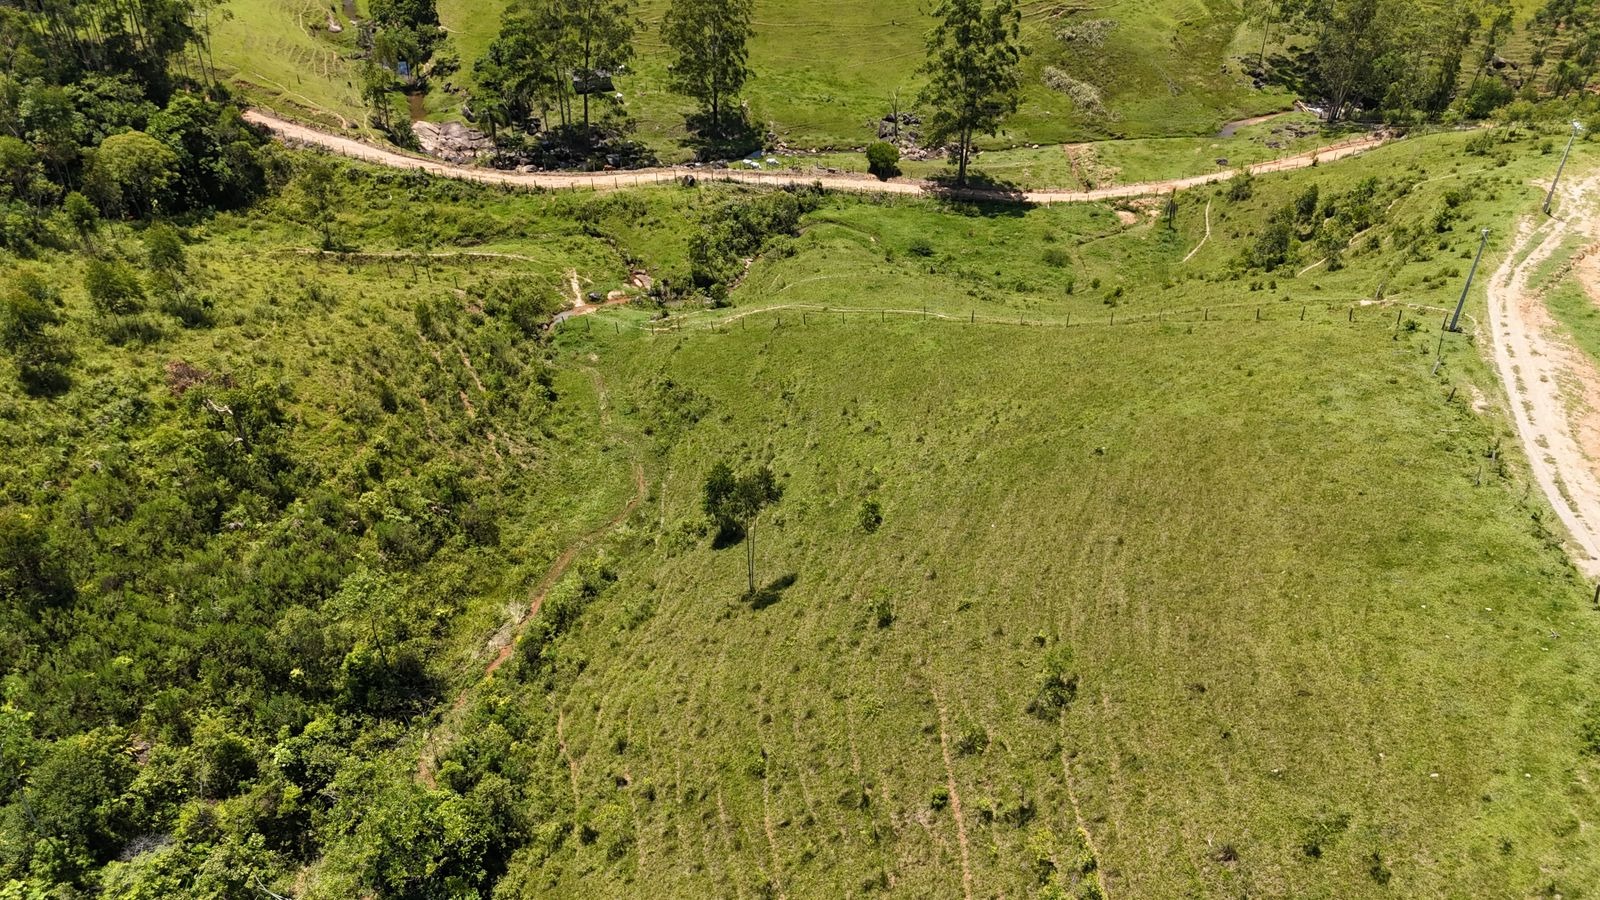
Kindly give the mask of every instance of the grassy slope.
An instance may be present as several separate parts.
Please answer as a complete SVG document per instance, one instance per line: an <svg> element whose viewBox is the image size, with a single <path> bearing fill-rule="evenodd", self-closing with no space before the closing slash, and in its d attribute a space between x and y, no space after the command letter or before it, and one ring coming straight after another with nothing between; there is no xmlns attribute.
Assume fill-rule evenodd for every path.
<svg viewBox="0 0 1600 900"><path fill-rule="evenodd" d="M660 885L682 894L728 893L757 872L796 895L837 895L884 872L905 894L956 896L957 822L929 800L945 786L939 702L949 741L981 728L989 748L953 762L978 889L1021 893L1033 881L1028 842L1043 840L1063 860L1076 856L1061 750L1072 759L1073 784L1114 887L1129 897L1236 891L1335 897L1370 889L1368 854L1380 852L1405 892L1425 896L1484 886L1524 893L1550 865L1559 884L1590 882L1588 838L1572 825L1594 813L1593 793L1575 786L1574 712L1594 671L1583 593L1531 527L1507 515L1508 491L1472 489L1473 460L1491 444L1496 426L1442 400L1417 356L1397 356L1377 315L1352 325L1318 316L1316 321L1053 331L935 324L841 325L571 347L600 355L637 384L663 371L706 392L713 415L664 465L661 507L671 549L625 562L620 590L561 654L588 662L557 695L584 803L630 802L638 857L598 873L564 869L560 883L583 892L599 877ZM737 602L741 554L670 542L696 515L696 484L708 460L724 455L772 457L790 492L761 538L764 578L791 571L799 578L776 605L756 612ZM1026 716L1042 655L1036 638L1073 647L1084 679L1078 703L1059 725ZM1351 817L1317 862L1300 849L1318 819ZM649 595L659 609L636 633L618 633L618 610ZM870 537L855 529L857 505L868 494L883 502L886 526ZM1004 813L1026 797L1038 811L1027 829L983 821L986 806ZM866 602L880 592L894 598L897 619L887 631L870 625ZM651 804L616 786L617 772L658 792ZM873 800L864 810L839 803L865 789ZM1237 848L1239 864L1216 860L1222 843ZM745 769L764 755L764 781Z"/></svg>
<svg viewBox="0 0 1600 900"><path fill-rule="evenodd" d="M838 895L887 884L903 895L960 896L962 830L976 893L1036 890L1041 853L1066 873L1081 854L1069 783L1116 896L1251 894L1340 897L1372 894L1376 870L1405 896L1571 892L1595 881L1593 762L1579 755L1574 730L1596 670L1586 592L1541 527L1518 470L1473 487L1488 449L1508 440L1504 419L1443 400L1451 383L1494 393L1493 378L1469 346L1451 344L1444 381L1428 377L1431 325L1396 335L1389 310L1344 311L1380 278L1418 303L1450 294L1432 273L1470 243L1475 225L1529 206L1536 156L1502 169L1474 158L1449 171L1459 135L1390 147L1372 167L1344 165L1262 181L1252 204L1215 211L1213 250L1195 263L1203 276L1239 250L1263 212L1313 179L1335 191L1376 170L1428 182L1393 206L1400 222L1426 217L1446 186L1481 173L1480 192L1437 256L1397 264L1382 250L1265 293L1182 273L1204 197L1187 197L1176 236L1147 224L1120 232L1110 211L1090 207L959 218L925 204L843 204L814 215L794 253L758 263L736 297L748 311L779 302L1024 316L1079 326L1030 328L811 314L757 315L715 335L567 331L562 356L605 370L639 434L651 425L651 385L666 376L703 394L707 413L652 465L653 495L609 552L621 579L554 648L553 692L505 680L478 714L524 723L547 763L545 792L570 796L594 842L534 845L513 864L509 895L620 893ZM698 483L714 459L771 459L789 494L759 528L763 583L790 572L796 582L762 610L740 602L742 551L713 551L698 534ZM1075 705L1058 723L1028 715L1045 647L1071 646L1083 679ZM1041 249L1067 246L1078 284L1099 276L1103 287L1066 296ZM1108 326L1108 315L1164 311L1185 322ZM870 536L856 527L860 503L879 499L886 524ZM894 624L877 629L866 606L881 595L894 602ZM963 817L935 801L953 783ZM934 244L929 258L904 253L914 237ZM1114 278L1130 288L1108 308ZM1197 323L1199 304L1223 307Z"/></svg>
<svg viewBox="0 0 1600 900"><path fill-rule="evenodd" d="M611 313L558 338L560 406L546 426L552 450L532 476L497 469L467 418L406 406L409 439L444 428L442 450L508 479L503 561L468 558L416 585L460 600L435 667L458 685L476 680L484 647L560 547L619 508L628 491L626 454L650 453L651 497L606 550L621 579L554 648L553 690L501 676L477 715L503 721L537 762L525 775L536 795L573 798L514 861L505 893L727 895L778 885L791 896L838 895L886 882L905 895L959 896L959 826L934 795L955 784L976 892L1027 893L1042 853L1065 873L1080 855L1069 781L1116 896L1255 894L1340 897L1371 894L1374 851L1403 895L1523 894L1595 883L1593 761L1577 755L1576 721L1597 670L1586 593L1541 529L1518 467L1472 487L1487 448L1512 445L1504 419L1443 401L1451 385L1498 392L1472 347L1452 341L1442 381L1427 377L1434 326L1392 334L1392 310L1344 311L1383 279L1399 297L1433 305L1454 299L1438 273L1475 245L1475 229L1537 202L1526 182L1550 163L1519 143L1510 166L1458 154L1465 134L1406 140L1356 161L1259 181L1252 201L1232 205L1209 191L1182 196L1175 232L1147 221L1125 229L1108 208L984 209L842 199L811 216L792 250L759 259L734 297L743 311L794 303L1020 317L1074 327L977 326L856 314L848 325L757 315L723 333L648 336L604 327L642 324L642 311ZM342 466L372 404L346 363L377 342L415 356L415 376L396 375L402 397L432 385L428 355L407 341L416 299L472 294L489 267L558 288L568 267L606 288L623 277L616 248L656 267L682 265L684 217L706 194L665 187L599 201L611 249L571 220L584 195L517 195L385 176L344 209L344 237L371 251L407 247L391 223L410 204L438 228L440 248L505 249L537 260L458 266L412 279L405 264L323 265L282 252L314 241L278 211L216 221L191 251L201 285L220 300L217 329L174 333L156 349L116 350L79 334L79 387L51 413L51 429L88 419L101 392L119 384L161 403L160 365L174 357L217 368L254 367L290 381L312 457ZM1440 250L1401 262L1389 248L1352 252L1347 269L1249 286L1219 277L1269 211L1312 181L1335 193L1372 173L1419 184L1392 207L1396 222L1425 221L1452 185L1478 185ZM763 581L793 572L796 583L764 610L741 604L742 551L712 551L698 531L700 478L722 456L772 458L789 495L759 526ZM1077 701L1059 723L1025 714L1040 679L1041 641L1073 648L1082 680ZM708 413L677 439L656 431L651 384L664 374L708 397ZM22 459L43 405L9 399L0 436ZM610 383L620 436L597 431L590 368ZM866 497L881 501L886 524L869 536L856 527ZM875 628L865 605L880 595L893 600L895 623ZM1207 199L1215 204L1209 249L1180 262L1200 238ZM404 744L391 755L396 779L416 767ZM331 308L306 300L300 281L326 287ZM446 353L445 382L472 388ZM56 259L63 285L76 285L74 263ZM99 438L73 438L85 465ZM67 288L75 321L87 318L83 299ZM1182 322L1126 324L1163 313ZM581 822L575 841L548 837Z"/></svg>
<svg viewBox="0 0 1600 900"><path fill-rule="evenodd" d="M1167 0L1108 14L1121 22L1092 60L1074 59L1053 35L1061 23L1045 3L1025 6L1025 38L1032 52L1025 65L1027 87L1021 108L1003 135L988 142L997 147L1102 137L1209 133L1225 120L1284 107L1287 96L1249 91L1228 61L1228 48L1240 24L1239 10L1230 0ZM869 4L832 1L805 5L758 3L750 63L756 74L746 91L755 119L770 126L780 141L796 147L857 147L873 139L876 120L888 112L890 95L898 90L908 106L919 88L923 40L931 21L921 4L906 0ZM259 89L262 102L325 109L351 120L360 119L360 103L347 83L351 30L334 39L321 30L322 8L286 0L232 0L235 19L218 30L218 58ZM638 41L637 74L621 82L641 136L667 157L679 156L687 101L666 89L666 50L658 35L666 0L646 0L638 10L646 26ZM470 79L470 67L497 33L503 3L442 0L439 12L467 69L457 80ZM1111 115L1087 119L1040 80L1045 66L1057 66L1101 87ZM453 101L439 99L435 114L449 118Z"/></svg>
<svg viewBox="0 0 1600 900"><path fill-rule="evenodd" d="M344 31L336 36L326 31L328 4L302 0L230 0L215 17L213 43L219 69L256 102L328 125L365 122L364 105L354 85L355 69L350 61L356 51L354 31L342 14L338 20Z"/></svg>

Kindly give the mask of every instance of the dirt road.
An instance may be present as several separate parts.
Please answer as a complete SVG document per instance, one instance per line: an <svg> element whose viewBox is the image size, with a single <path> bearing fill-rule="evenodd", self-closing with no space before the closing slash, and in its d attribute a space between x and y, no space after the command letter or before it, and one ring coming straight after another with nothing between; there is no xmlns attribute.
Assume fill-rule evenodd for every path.
<svg viewBox="0 0 1600 900"><path fill-rule="evenodd" d="M378 165L424 171L439 176L486 183L542 188L604 191L649 184L673 182L684 176L774 186L820 183L830 190L909 195L953 195L975 199L1018 199L1035 204L1090 202L1161 194L1225 181L1240 173L1241 169L1226 169L1187 178L1111 186L1088 191L1052 189L1012 193L969 190L956 193L927 182L899 179L883 182L869 176L681 168L662 168L599 173L525 173L458 165L382 147L288 121L263 110L251 109L244 113L245 120L264 127L285 143L313 146ZM1357 154L1386 143L1391 136L1382 132L1352 139L1296 155L1245 167L1252 174L1295 170Z"/></svg>
<svg viewBox="0 0 1600 900"><path fill-rule="evenodd" d="M1593 360L1566 344L1558 335L1540 290L1530 283L1533 276L1574 234L1592 243L1597 233L1596 210L1587 198L1600 183L1600 175L1572 183L1562 191L1557 219L1537 214L1521 222L1504 261L1488 283L1488 323L1493 342L1493 357L1509 398L1512 414L1534 477L1570 535L1571 555L1578 568L1590 577L1600 577L1600 473L1585 447L1600 450L1590 418L1596 415L1591 401L1600 395L1600 375Z"/></svg>

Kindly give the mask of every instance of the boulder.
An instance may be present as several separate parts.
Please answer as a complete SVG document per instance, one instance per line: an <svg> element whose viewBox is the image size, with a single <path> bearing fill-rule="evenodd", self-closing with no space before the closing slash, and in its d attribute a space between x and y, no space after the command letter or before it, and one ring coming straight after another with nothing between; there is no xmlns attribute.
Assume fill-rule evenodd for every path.
<svg viewBox="0 0 1600 900"><path fill-rule="evenodd" d="M474 162L494 151L493 141L484 133L459 123L437 123L418 121L412 123L412 129L422 150L428 154L453 163L461 164Z"/></svg>

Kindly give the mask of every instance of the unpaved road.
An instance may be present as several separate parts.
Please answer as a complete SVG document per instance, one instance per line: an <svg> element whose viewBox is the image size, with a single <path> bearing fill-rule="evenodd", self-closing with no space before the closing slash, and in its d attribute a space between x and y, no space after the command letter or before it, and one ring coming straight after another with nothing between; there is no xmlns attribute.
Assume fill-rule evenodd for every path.
<svg viewBox="0 0 1600 900"><path fill-rule="evenodd" d="M662 168L599 173L524 173L458 165L378 146L286 120L264 110L250 109L243 116L248 121L266 128L285 143L314 146L374 164L428 172L435 175L478 182L542 188L604 191L649 184L672 182L684 176L774 186L820 184L831 190L910 195L936 194L975 199L1018 199L1035 204L1102 201L1167 193L1225 181L1246 170L1253 174L1294 170L1364 152L1391 140L1390 134L1379 132L1291 156L1238 169L1226 169L1188 178L1110 186L1087 191L1051 189L1013 193L970 190L955 192L927 182L900 179L884 182L868 176L680 168Z"/></svg>
<svg viewBox="0 0 1600 900"><path fill-rule="evenodd" d="M1584 441L1580 417L1600 386L1600 375L1593 361L1561 340L1540 292L1531 285L1532 276L1575 234L1592 243L1597 233L1596 212L1589 198L1600 184L1600 175L1569 183L1562 193L1557 219L1537 214L1520 222L1511 247L1487 286L1489 330L1493 340L1493 357L1507 392L1513 417L1535 479L1569 533L1573 561L1588 577L1600 577L1600 476L1584 445L1600 450L1593 439Z"/></svg>

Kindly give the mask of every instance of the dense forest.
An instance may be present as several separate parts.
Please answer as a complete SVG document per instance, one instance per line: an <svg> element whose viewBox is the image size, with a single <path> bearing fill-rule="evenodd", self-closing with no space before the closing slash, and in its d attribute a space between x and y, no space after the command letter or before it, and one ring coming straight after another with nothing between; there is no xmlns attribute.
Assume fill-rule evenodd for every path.
<svg viewBox="0 0 1600 900"><path fill-rule="evenodd" d="M441 678L429 659L464 596L484 595L516 566L469 562L499 545L502 508L538 481L487 457L532 453L552 426L553 381L534 340L550 297L531 293L526 280L484 276L474 289L483 306L471 317L456 303L411 300L418 271L384 273L375 290L404 300L400 312L331 330L333 296L313 261L278 263L246 277L255 261L194 254L200 235L266 226L334 239L334 222L363 187L315 158L296 166L243 121L208 56L210 3L162 0L0 6L0 245L0 343L7 382L0 396L0 892L9 897L237 897L320 856L325 840L348 834L374 851L347 883L397 896L471 895L491 877L496 849L518 836L495 789L466 792L448 809L372 815L370 790L391 790L361 746L392 741L406 720L434 705ZM402 195L390 213L361 221L402 223L405 204L425 204L435 189L415 180L383 186ZM471 373L434 364L439 347L470 362ZM404 821L422 833L369 836ZM245 220L225 215L258 204Z"/></svg>

